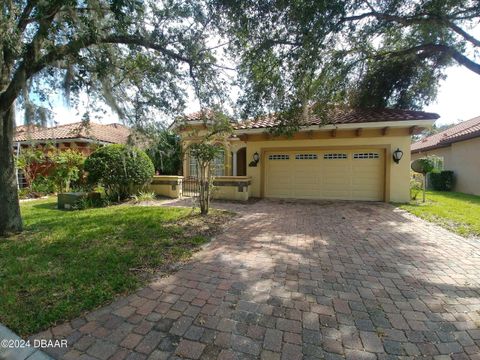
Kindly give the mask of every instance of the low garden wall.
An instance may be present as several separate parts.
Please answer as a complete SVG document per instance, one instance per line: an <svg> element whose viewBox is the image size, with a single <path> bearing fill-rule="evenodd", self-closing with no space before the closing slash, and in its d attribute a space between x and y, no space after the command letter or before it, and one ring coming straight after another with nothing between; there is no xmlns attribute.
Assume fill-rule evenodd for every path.
<svg viewBox="0 0 480 360"><path fill-rule="evenodd" d="M162 175L158 176L154 176L151 183L148 185L147 190L153 192L157 195L164 196L171 198L178 198L182 196L182 184L183 176L173 176Z"/></svg>
<svg viewBox="0 0 480 360"><path fill-rule="evenodd" d="M249 199L250 193L251 178L244 176L224 176L222 177L215 177L213 181L214 187L212 196L214 199L218 199L242 201L246 201ZM182 197L182 188L183 176L154 176L151 183L148 185L147 190L153 192L157 195L164 196L171 198L178 198Z"/></svg>
<svg viewBox="0 0 480 360"><path fill-rule="evenodd" d="M214 186L213 198L216 199L234 200L241 201L246 201L249 199L250 193L251 178L246 176L225 176L223 177L215 177L213 182Z"/></svg>

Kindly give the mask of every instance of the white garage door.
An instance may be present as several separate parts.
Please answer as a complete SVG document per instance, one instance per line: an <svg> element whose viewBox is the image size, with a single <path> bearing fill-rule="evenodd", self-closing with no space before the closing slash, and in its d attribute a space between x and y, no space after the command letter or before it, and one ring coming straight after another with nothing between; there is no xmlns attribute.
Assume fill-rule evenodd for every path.
<svg viewBox="0 0 480 360"><path fill-rule="evenodd" d="M265 196L273 198L326 199L360 200L379 201L384 200L384 151L380 149L335 150L310 151L306 150L290 151L274 151L266 153L265 184Z"/></svg>

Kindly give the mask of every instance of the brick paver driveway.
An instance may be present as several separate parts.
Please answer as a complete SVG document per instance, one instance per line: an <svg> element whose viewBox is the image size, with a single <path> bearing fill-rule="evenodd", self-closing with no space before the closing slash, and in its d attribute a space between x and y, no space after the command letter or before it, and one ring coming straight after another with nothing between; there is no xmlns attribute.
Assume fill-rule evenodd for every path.
<svg viewBox="0 0 480 360"><path fill-rule="evenodd" d="M233 205L240 214L207 249L200 252L191 263L172 276L153 281L150 286L86 316L55 328L38 336L68 337L69 347L67 351L52 353L55 357L69 358L130 359L174 359L178 358L209 359L265 359L336 358L362 359L431 358L480 359L480 246L473 240L466 240L436 226L424 222L386 204L327 202L312 203L264 201L246 205Z"/></svg>

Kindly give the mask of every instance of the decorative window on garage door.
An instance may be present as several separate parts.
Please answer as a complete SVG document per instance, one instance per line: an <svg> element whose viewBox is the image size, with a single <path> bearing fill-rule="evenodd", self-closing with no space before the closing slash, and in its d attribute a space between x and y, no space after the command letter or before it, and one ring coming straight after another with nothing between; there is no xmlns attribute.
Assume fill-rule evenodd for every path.
<svg viewBox="0 0 480 360"><path fill-rule="evenodd" d="M289 160L289 155L287 154L271 154L273 155L269 155L268 158L270 160Z"/></svg>
<svg viewBox="0 0 480 360"><path fill-rule="evenodd" d="M314 160L318 159L318 155L316 154L296 154L295 157L296 160Z"/></svg>
<svg viewBox="0 0 480 360"><path fill-rule="evenodd" d="M339 159L347 159L347 154L345 153L328 153L324 154L323 158L328 160Z"/></svg>
<svg viewBox="0 0 480 360"><path fill-rule="evenodd" d="M367 152L369 153L354 153L353 156L354 159L377 159L379 158L379 154L377 153Z"/></svg>

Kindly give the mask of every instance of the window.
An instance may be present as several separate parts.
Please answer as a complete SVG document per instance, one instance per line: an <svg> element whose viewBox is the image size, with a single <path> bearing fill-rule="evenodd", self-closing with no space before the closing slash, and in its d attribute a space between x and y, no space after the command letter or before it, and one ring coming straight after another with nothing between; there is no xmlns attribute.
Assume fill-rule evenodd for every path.
<svg viewBox="0 0 480 360"><path fill-rule="evenodd" d="M224 176L225 174L225 154L224 150L221 150L217 155L214 160L213 163L213 175L216 176Z"/></svg>
<svg viewBox="0 0 480 360"><path fill-rule="evenodd" d="M225 153L223 149L217 154L212 163L212 168L213 176L224 176L225 172ZM192 156L190 154L189 159L189 176L192 177L198 177L199 175L198 167L198 163L196 159Z"/></svg>
<svg viewBox="0 0 480 360"><path fill-rule="evenodd" d="M317 154L296 154L295 159L298 160L309 160L318 159L318 158Z"/></svg>
<svg viewBox="0 0 480 360"><path fill-rule="evenodd" d="M289 155L285 154L272 154L274 155L269 155L268 159L271 160L289 160Z"/></svg>
<svg viewBox="0 0 480 360"><path fill-rule="evenodd" d="M347 159L347 154L343 153L328 153L324 154L323 158L328 160L335 159Z"/></svg>
<svg viewBox="0 0 480 360"><path fill-rule="evenodd" d="M192 177L198 177L198 164L196 160L193 156L190 155L189 158L189 176Z"/></svg>
<svg viewBox="0 0 480 360"><path fill-rule="evenodd" d="M354 153L353 156L354 159L377 159L379 158L379 154L377 153Z"/></svg>

